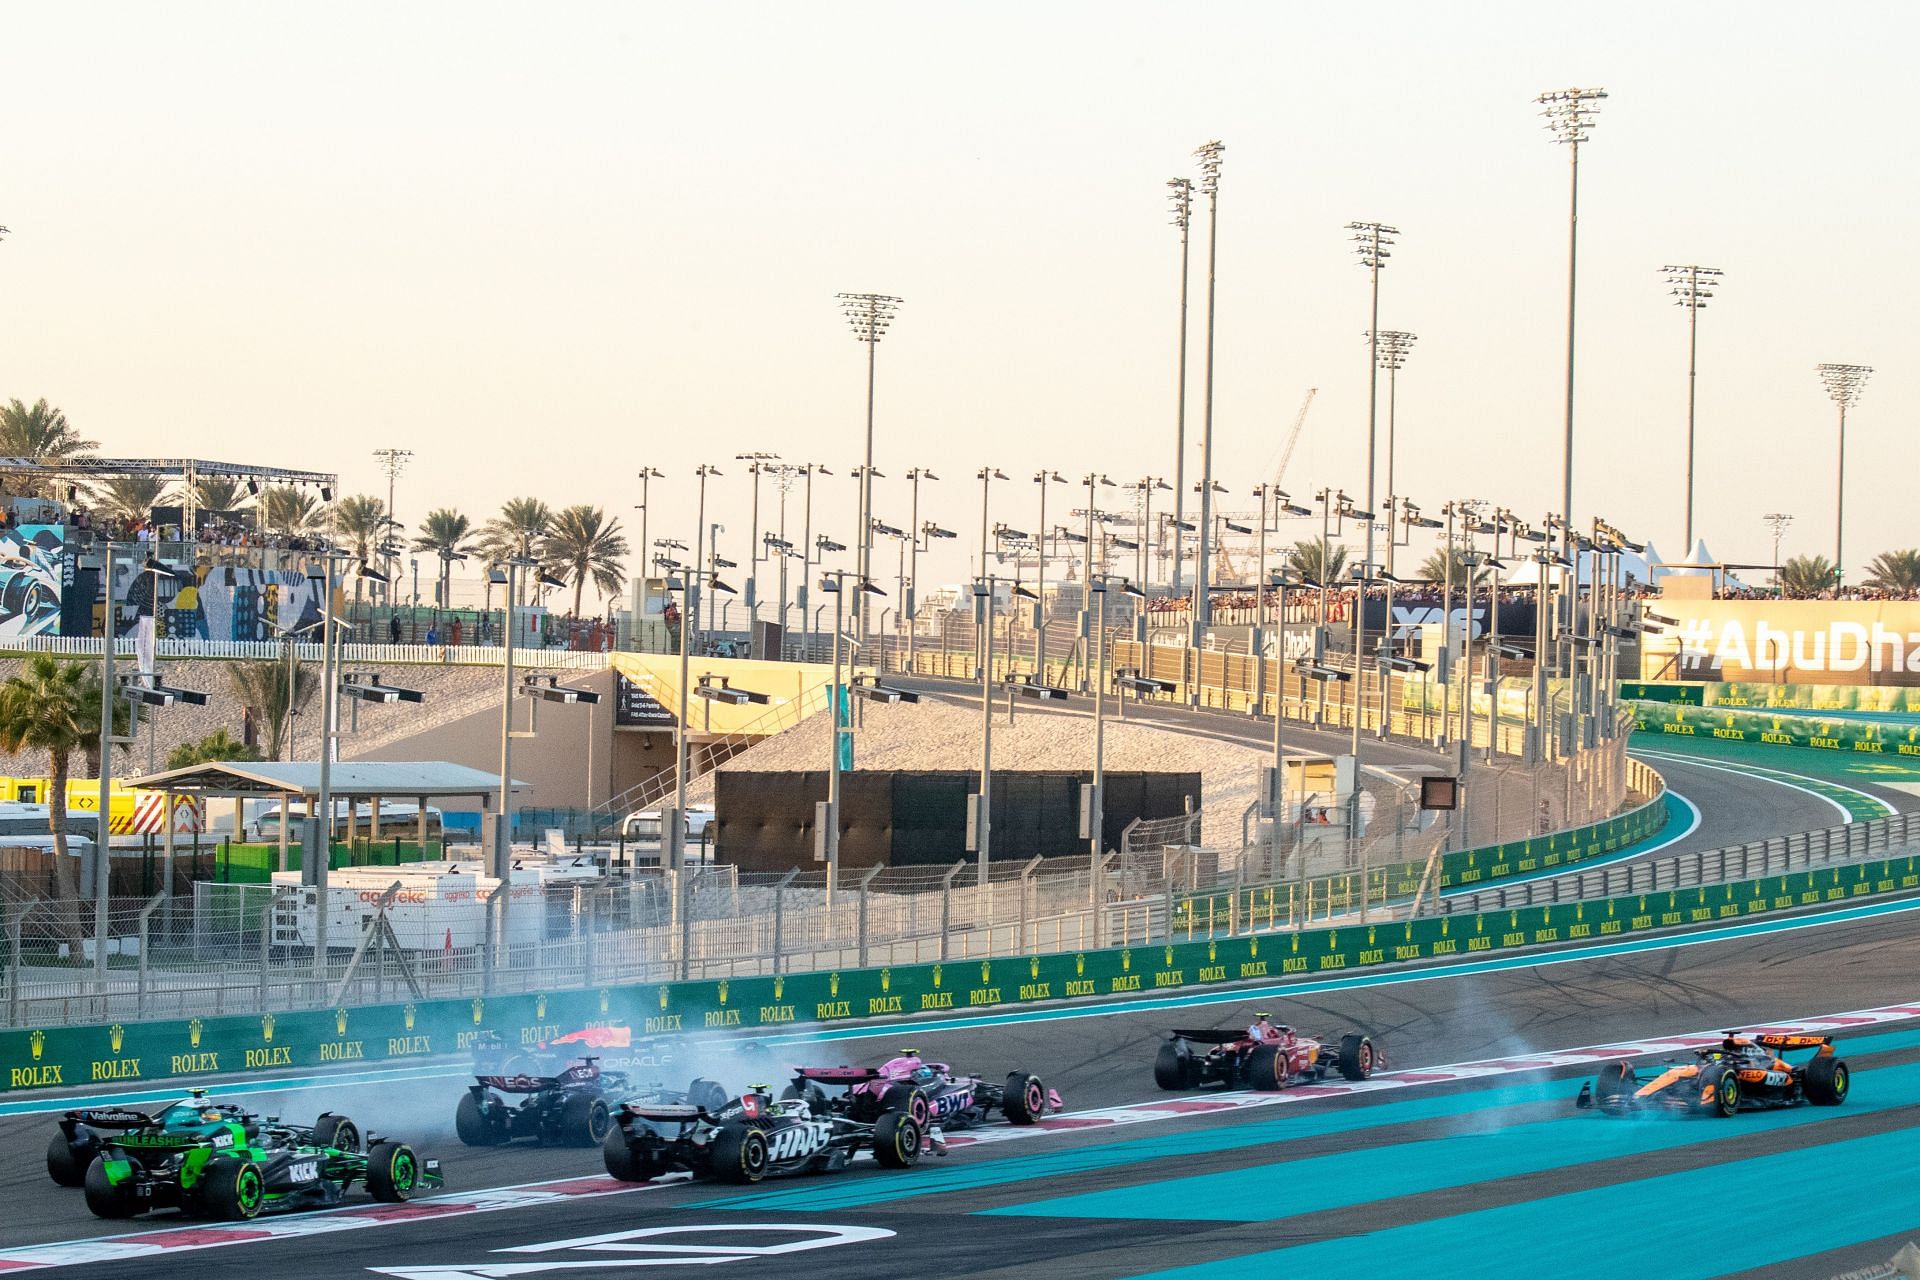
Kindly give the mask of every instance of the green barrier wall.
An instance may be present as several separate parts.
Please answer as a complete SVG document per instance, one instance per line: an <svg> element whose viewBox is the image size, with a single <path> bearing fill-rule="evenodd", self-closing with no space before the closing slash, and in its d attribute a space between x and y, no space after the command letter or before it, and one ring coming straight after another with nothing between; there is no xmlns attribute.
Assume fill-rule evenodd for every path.
<svg viewBox="0 0 1920 1280"><path fill-rule="evenodd" d="M1697 889L1351 928L1269 933L1161 945L875 969L614 987L597 990L434 1001L343 1009L0 1032L0 1060L7 1090L118 1084L177 1076L240 1076L277 1069L380 1064L466 1051L483 1030L526 1045L593 1023L624 1022L647 1034L776 1028L935 1012L1044 1007L1075 998L1172 991L1226 982L1360 970L1414 960L1456 958L1542 944L1589 940L1738 918L1920 888L1920 860L1908 857Z"/></svg>
<svg viewBox="0 0 1920 1280"><path fill-rule="evenodd" d="M1439 863L1439 890L1497 883L1506 879L1575 866L1631 846L1663 830L1670 816L1664 793L1647 804L1592 826L1535 836L1495 846L1444 854ZM1188 896L1175 902L1174 931L1187 932L1244 920L1290 923L1290 905L1301 898L1314 904L1316 911L1329 901L1338 909L1358 906L1359 872L1315 878L1303 886L1295 882L1280 882ZM1368 873L1371 903L1380 903L1409 898L1418 892L1427 867L1424 860L1373 867Z"/></svg>
<svg viewBox="0 0 1920 1280"><path fill-rule="evenodd" d="M1702 707L1645 701L1633 703L1636 730L1653 737L1694 737L1854 753L1920 756L1920 726L1821 717L1818 713L1793 711L1789 709L1739 710L1720 705Z"/></svg>
<svg viewBox="0 0 1920 1280"><path fill-rule="evenodd" d="M1624 701L1679 702L1699 706L1791 711L1812 714L1858 711L1920 715L1920 687L1902 686L1779 684L1748 682L1621 682L1620 697Z"/></svg>

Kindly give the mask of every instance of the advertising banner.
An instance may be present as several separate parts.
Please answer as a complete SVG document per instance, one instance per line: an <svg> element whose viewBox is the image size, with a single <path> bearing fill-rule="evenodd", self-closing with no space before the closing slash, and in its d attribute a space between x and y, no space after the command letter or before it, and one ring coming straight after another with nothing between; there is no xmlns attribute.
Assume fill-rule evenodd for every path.
<svg viewBox="0 0 1920 1280"><path fill-rule="evenodd" d="M1920 757L1920 725L1830 716L1784 708L1745 710L1721 706L1695 707L1676 703L1638 702L1634 704L1636 728L1649 735L1702 738L1855 753Z"/></svg>
<svg viewBox="0 0 1920 1280"><path fill-rule="evenodd" d="M1818 685L1920 686L1920 601L1687 600L1662 597L1653 610L1674 622L1665 635L1648 635L1642 642L1643 679Z"/></svg>
<svg viewBox="0 0 1920 1280"><path fill-rule="evenodd" d="M896 967L619 986L592 990L435 1000L358 1007L0 1031L0 1089L13 1090L114 1085L173 1077L239 1077L279 1069L385 1064L470 1052L483 1032L527 1047L585 1026L622 1024L646 1036L842 1023L931 1012L1046 1007L1062 1000L1168 991L1237 981L1346 972L1401 962L1474 956L1528 946L1604 939L1685 925L1700 925L1920 888L1920 858L1910 856L1693 889L1342 928L1175 940L1151 945Z"/></svg>

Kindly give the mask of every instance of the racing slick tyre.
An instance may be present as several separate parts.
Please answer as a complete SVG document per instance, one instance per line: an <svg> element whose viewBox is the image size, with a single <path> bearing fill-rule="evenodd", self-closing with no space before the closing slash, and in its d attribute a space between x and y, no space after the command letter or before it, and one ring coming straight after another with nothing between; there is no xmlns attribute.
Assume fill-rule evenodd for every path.
<svg viewBox="0 0 1920 1280"><path fill-rule="evenodd" d="M721 1181L745 1184L757 1183L766 1175L769 1161L767 1142L764 1134L760 1129L738 1124L729 1124L716 1131L709 1148L709 1164L713 1175Z"/></svg>
<svg viewBox="0 0 1920 1280"><path fill-rule="evenodd" d="M131 1181L116 1183L109 1181L102 1158L96 1157L89 1165L84 1175L85 1200L88 1208L95 1216L105 1219L126 1219L138 1213L138 1199Z"/></svg>
<svg viewBox="0 0 1920 1280"><path fill-rule="evenodd" d="M600 1145L614 1125L612 1114L604 1097L581 1094L568 1099L563 1108L561 1119L561 1131L564 1142L577 1147L595 1147Z"/></svg>
<svg viewBox="0 0 1920 1280"><path fill-rule="evenodd" d="M348 1153L359 1153L362 1148L362 1136L355 1123L347 1117L329 1112L323 1112L316 1121L313 1130L315 1146L332 1147Z"/></svg>
<svg viewBox="0 0 1920 1280"><path fill-rule="evenodd" d="M1003 1114L1011 1125L1033 1125L1044 1116L1047 1104L1047 1093L1039 1076L1017 1071L1009 1074L1005 1083L1002 1101Z"/></svg>
<svg viewBox="0 0 1920 1280"><path fill-rule="evenodd" d="M1280 1089L1285 1085L1287 1076L1287 1059L1283 1048L1276 1045L1256 1045L1247 1055L1244 1066L1244 1072L1247 1084L1255 1090L1272 1091Z"/></svg>
<svg viewBox="0 0 1920 1280"><path fill-rule="evenodd" d="M1623 1062L1617 1062L1608 1065L1596 1078L1593 1086L1592 1095L1597 1106L1605 1112L1615 1113L1625 1110L1630 1104L1633 1095L1638 1087L1637 1077L1630 1064Z"/></svg>
<svg viewBox="0 0 1920 1280"><path fill-rule="evenodd" d="M1170 1041L1160 1046L1154 1063L1154 1080L1159 1088L1169 1091L1181 1091L1193 1088L1196 1083L1190 1055L1184 1052L1180 1044Z"/></svg>
<svg viewBox="0 0 1920 1280"><path fill-rule="evenodd" d="M931 1123L931 1108L924 1092L916 1086L905 1083L899 1083L890 1087L880 1099L880 1110L883 1114L875 1120L884 1119L884 1113L894 1111L903 1112L912 1117L919 1131L924 1133Z"/></svg>
<svg viewBox="0 0 1920 1280"><path fill-rule="evenodd" d="M475 1147L498 1145L502 1139L500 1131L489 1119L473 1093L469 1092L461 1097L456 1109L455 1126L457 1136L464 1145Z"/></svg>
<svg viewBox="0 0 1920 1280"><path fill-rule="evenodd" d="M1733 1117L1739 1110L1741 1098L1741 1088L1737 1071L1728 1067L1723 1069L1702 1088L1700 1108L1705 1114L1725 1118Z"/></svg>
<svg viewBox="0 0 1920 1280"><path fill-rule="evenodd" d="M1346 1081L1362 1081L1370 1078L1376 1063L1376 1053L1369 1037L1358 1034L1349 1034L1342 1037L1336 1064L1340 1074Z"/></svg>
<svg viewBox="0 0 1920 1280"><path fill-rule="evenodd" d="M825 1115L830 1109L829 1102L825 1093L818 1085L809 1082L804 1084L790 1084L782 1090L780 1097L783 1101L800 1101L806 1103L811 1113L816 1116ZM690 1090L689 1101L694 1099Z"/></svg>
<svg viewBox="0 0 1920 1280"><path fill-rule="evenodd" d="M731 1100L731 1096L725 1087L715 1080L704 1078L696 1078L689 1083L687 1094L687 1102L710 1112L718 1112L725 1109ZM824 1094L815 1087L814 1092L819 1093L824 1104Z"/></svg>
<svg viewBox="0 0 1920 1280"><path fill-rule="evenodd" d="M1809 1103L1822 1106L1837 1106L1845 1101L1850 1089L1850 1069L1844 1060L1829 1056L1817 1056L1807 1064L1804 1077L1804 1091ZM50 1150L49 1157L50 1168L52 1159Z"/></svg>
<svg viewBox="0 0 1920 1280"><path fill-rule="evenodd" d="M367 1185L369 1193L377 1202L400 1203L412 1199L418 1184L419 1176L418 1161L411 1147L401 1143L382 1142L375 1145L367 1155Z"/></svg>
<svg viewBox="0 0 1920 1280"><path fill-rule="evenodd" d="M193 1208L202 1215L220 1220L237 1221L250 1220L258 1215L265 1202L265 1178L254 1161L235 1156L220 1156L209 1161L194 1189Z"/></svg>
<svg viewBox="0 0 1920 1280"><path fill-rule="evenodd" d="M49 1141L46 1153L46 1164L49 1177L56 1184L66 1188L85 1185L88 1165L74 1150L72 1143L63 1132L56 1132Z"/></svg>
<svg viewBox="0 0 1920 1280"><path fill-rule="evenodd" d="M876 1160L883 1167L895 1169L909 1168L917 1164L921 1151L924 1128L909 1114L901 1111L889 1110L881 1115L874 1128L873 1149Z"/></svg>
<svg viewBox="0 0 1920 1280"><path fill-rule="evenodd" d="M644 1182L652 1180L665 1170L649 1150L632 1145L623 1131L616 1127L608 1133L602 1144L603 1160L609 1175L623 1182Z"/></svg>

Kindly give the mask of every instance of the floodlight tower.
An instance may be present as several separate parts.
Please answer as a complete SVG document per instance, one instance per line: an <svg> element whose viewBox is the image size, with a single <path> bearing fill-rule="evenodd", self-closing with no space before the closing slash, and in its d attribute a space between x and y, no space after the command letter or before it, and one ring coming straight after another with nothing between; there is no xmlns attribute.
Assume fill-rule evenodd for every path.
<svg viewBox="0 0 1920 1280"><path fill-rule="evenodd" d="M1397 373L1405 364L1407 357L1417 340L1417 335L1406 331L1375 331L1370 337L1376 344L1376 365L1389 372L1389 404L1385 475L1386 491L1390 499L1397 494L1395 473L1396 439Z"/></svg>
<svg viewBox="0 0 1920 1280"><path fill-rule="evenodd" d="M1370 272L1371 296L1370 325L1366 335L1369 348L1369 383L1367 417L1367 454L1363 506L1370 511L1374 510L1375 490L1377 399L1377 375L1379 368L1379 274L1391 255L1390 250L1398 234L1397 228L1376 222L1350 222L1345 228L1353 233L1356 257ZM1364 554L1367 572L1371 572L1374 555L1374 521L1367 521Z"/></svg>
<svg viewBox="0 0 1920 1280"><path fill-rule="evenodd" d="M413 455L412 450L388 447L374 450L374 456L389 480L389 491L385 515L390 519L394 517L395 481ZM397 570L395 554L390 553L383 557L385 562L383 566L389 584L386 588L390 601L391 581ZM383 545L392 543L392 538L383 539Z"/></svg>
<svg viewBox="0 0 1920 1280"><path fill-rule="evenodd" d="M1689 555L1694 542L1695 407L1696 403L1698 313L1713 296L1723 272L1718 269L1689 264L1680 266L1670 265L1661 268L1676 304L1688 310L1689 355L1685 465L1685 530L1683 555Z"/></svg>
<svg viewBox="0 0 1920 1280"><path fill-rule="evenodd" d="M1200 506L1198 526L1201 534L1197 553L1189 646L1197 650L1211 616L1208 536L1211 532L1213 484L1212 465L1213 374L1214 361L1218 190L1224 144L1216 140L1205 143L1194 152L1200 168L1199 190L1208 198L1209 229L1201 459Z"/></svg>
<svg viewBox="0 0 1920 1280"><path fill-rule="evenodd" d="M868 346L868 363L865 441L861 478L857 572L861 582L870 582L873 455L875 375L877 346L889 327L902 302L901 298L873 293L843 293L835 295L856 339ZM862 656L866 653L868 613L863 593L855 593L857 635Z"/></svg>
<svg viewBox="0 0 1920 1280"><path fill-rule="evenodd" d="M1776 592L1779 591L1780 548L1785 532L1795 517L1789 513L1774 512L1765 514L1762 519L1770 528L1772 533L1773 555L1772 560Z"/></svg>
<svg viewBox="0 0 1920 1280"><path fill-rule="evenodd" d="M1176 459L1173 478L1174 498L1174 519L1177 524L1184 521L1184 483L1186 393L1190 235L1193 184L1189 178L1176 178L1167 182L1173 215L1172 222L1180 231L1180 272L1176 418ZM1182 583L1181 556L1176 542L1171 583L1175 594L1179 593Z"/></svg>
<svg viewBox="0 0 1920 1280"><path fill-rule="evenodd" d="M1541 93L1535 100L1555 142L1568 147L1570 162L1569 234L1564 419L1561 504L1563 552L1572 551L1573 541L1575 333L1577 260L1578 163L1580 144L1590 138L1600 105L1608 96L1603 88L1577 88ZM1578 557L1568 555L1577 567ZM1570 605L1573 595L1570 591L1566 598Z"/></svg>
<svg viewBox="0 0 1920 1280"><path fill-rule="evenodd" d="M1816 367L1832 401L1838 406L1838 429L1834 574L1834 587L1839 587L1844 581L1843 539L1844 529L1845 438L1847 411L1856 403L1873 371L1869 366L1823 363Z"/></svg>

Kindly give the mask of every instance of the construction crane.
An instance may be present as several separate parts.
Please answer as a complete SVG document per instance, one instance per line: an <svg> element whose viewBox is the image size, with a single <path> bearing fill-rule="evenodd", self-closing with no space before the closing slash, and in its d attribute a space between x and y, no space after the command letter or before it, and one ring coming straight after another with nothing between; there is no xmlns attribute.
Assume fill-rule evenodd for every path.
<svg viewBox="0 0 1920 1280"><path fill-rule="evenodd" d="M1309 409L1317 392L1317 388L1309 388L1300 407L1285 445L1280 455L1272 484L1276 488L1280 487L1302 432Z"/></svg>

